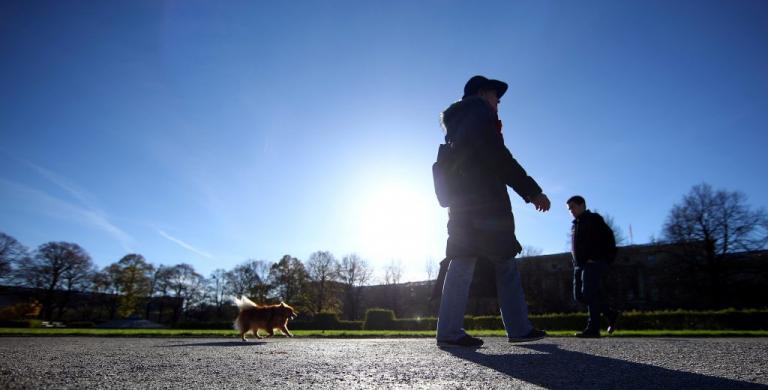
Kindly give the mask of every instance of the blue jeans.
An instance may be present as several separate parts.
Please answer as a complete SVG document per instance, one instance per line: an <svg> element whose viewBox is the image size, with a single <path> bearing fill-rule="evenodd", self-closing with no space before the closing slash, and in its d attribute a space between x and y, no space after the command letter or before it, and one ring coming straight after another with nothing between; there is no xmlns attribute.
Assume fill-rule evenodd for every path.
<svg viewBox="0 0 768 390"><path fill-rule="evenodd" d="M588 320L585 331L590 332L599 332L601 315L607 315L611 313L611 309L603 300L600 287L600 283L602 276L607 269L607 264L603 262L589 262L582 265L574 267L574 279L573 283L574 291L574 299L578 302L586 304L588 312Z"/></svg>
<svg viewBox="0 0 768 390"><path fill-rule="evenodd" d="M463 325L468 296L474 270L477 258L457 258L451 260L445 278L438 316L437 331L437 341L454 341L466 335ZM527 335L533 328L528 318L528 310L518 270L514 258L494 263L497 294L500 305L502 320L508 337L522 337Z"/></svg>

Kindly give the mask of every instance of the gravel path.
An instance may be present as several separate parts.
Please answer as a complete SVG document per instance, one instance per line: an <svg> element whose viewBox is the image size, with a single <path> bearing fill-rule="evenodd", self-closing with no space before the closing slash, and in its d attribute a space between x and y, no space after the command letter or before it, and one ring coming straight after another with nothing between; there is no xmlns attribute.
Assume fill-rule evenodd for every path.
<svg viewBox="0 0 768 390"><path fill-rule="evenodd" d="M571 338L551 338L535 342L512 345L502 338L486 338L486 346L476 350L457 348L438 349L432 339L296 339L276 338L245 343L231 339L98 338L76 337L15 338L0 338L0 388L313 388L468 388L475 389L512 388L721 388L768 388L768 339L605 338L597 340L584 340Z"/></svg>

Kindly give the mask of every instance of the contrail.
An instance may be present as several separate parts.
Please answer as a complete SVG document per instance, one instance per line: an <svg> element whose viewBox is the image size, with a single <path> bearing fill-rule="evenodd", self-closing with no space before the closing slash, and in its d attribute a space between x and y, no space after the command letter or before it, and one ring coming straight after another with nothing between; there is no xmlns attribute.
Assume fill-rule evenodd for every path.
<svg viewBox="0 0 768 390"><path fill-rule="evenodd" d="M202 251L183 241L168 234L161 229L157 229L158 233L165 238L192 252L204 257L215 260L213 256L206 252Z"/></svg>
<svg viewBox="0 0 768 390"><path fill-rule="evenodd" d="M134 240L133 237L109 221L108 217L101 211L74 204L58 198L43 191L27 187L27 186L0 178L0 188L4 188L8 191L16 194L27 202L38 205L35 210L53 217L74 220L82 224L92 226L106 232L120 243L126 251L130 251L131 244Z"/></svg>

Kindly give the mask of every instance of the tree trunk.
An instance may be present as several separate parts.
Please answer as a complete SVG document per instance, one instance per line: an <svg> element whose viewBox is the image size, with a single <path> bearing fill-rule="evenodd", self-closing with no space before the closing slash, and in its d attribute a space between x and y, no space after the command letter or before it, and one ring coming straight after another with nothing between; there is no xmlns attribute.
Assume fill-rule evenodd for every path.
<svg viewBox="0 0 768 390"><path fill-rule="evenodd" d="M51 321L52 319L54 308L54 292L53 288L49 288L45 294L45 297L42 303L44 308L43 315L43 320Z"/></svg>
<svg viewBox="0 0 768 390"><path fill-rule="evenodd" d="M147 301L145 309L145 318L148 320L150 320L151 309L151 305L152 301L150 296L147 300Z"/></svg>

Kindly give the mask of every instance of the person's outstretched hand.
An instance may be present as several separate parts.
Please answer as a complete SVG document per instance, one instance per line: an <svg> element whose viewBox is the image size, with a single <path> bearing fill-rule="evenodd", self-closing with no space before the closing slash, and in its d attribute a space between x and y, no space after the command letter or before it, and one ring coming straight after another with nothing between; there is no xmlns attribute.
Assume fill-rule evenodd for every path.
<svg viewBox="0 0 768 390"><path fill-rule="evenodd" d="M537 210L541 212L545 212L549 210L550 208L550 201L547 196L543 193L540 193L540 194L533 198L531 201L534 205L536 209Z"/></svg>

